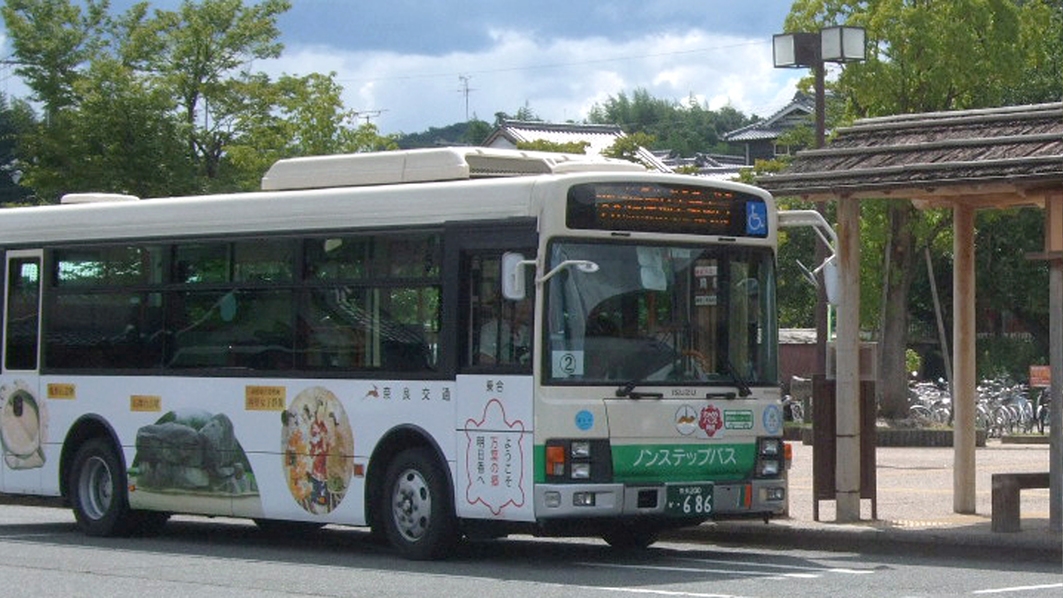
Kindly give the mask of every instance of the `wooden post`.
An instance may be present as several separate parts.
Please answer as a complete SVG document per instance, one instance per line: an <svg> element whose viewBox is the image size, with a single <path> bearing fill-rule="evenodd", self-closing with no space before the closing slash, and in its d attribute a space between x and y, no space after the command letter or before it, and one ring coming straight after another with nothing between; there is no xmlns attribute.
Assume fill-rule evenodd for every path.
<svg viewBox="0 0 1063 598"><path fill-rule="evenodd" d="M974 230L974 207L957 203L954 208L954 249L953 312L954 316L953 337L953 362L955 383L953 389L954 423L954 512L972 514L976 513L975 422L976 400L976 355L975 351L976 333L975 291Z"/></svg>
<svg viewBox="0 0 1063 598"><path fill-rule="evenodd" d="M858 200L843 197L838 200L838 247L840 299L838 309L836 352L836 407L837 411L836 480L837 522L860 521L861 481L859 335L860 289L860 204Z"/></svg>
<svg viewBox="0 0 1063 598"><path fill-rule="evenodd" d="M1050 338L1049 359L1051 372L1050 399L1050 456L1049 529L1056 532L1063 531L1063 258L1063 205L1063 189L1050 194L1046 197L1045 216L1045 252L1057 258L1049 260L1050 273L1049 286L1049 334Z"/></svg>

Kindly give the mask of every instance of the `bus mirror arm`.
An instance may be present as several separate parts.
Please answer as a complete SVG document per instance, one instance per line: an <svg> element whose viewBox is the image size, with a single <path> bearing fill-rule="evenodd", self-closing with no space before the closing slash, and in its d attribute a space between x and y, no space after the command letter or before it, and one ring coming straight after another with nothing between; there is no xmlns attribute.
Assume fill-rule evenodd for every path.
<svg viewBox="0 0 1063 598"><path fill-rule="evenodd" d="M818 282L815 273L806 266L799 260L795 260L802 273L807 281L815 287L818 287Z"/></svg>
<svg viewBox="0 0 1063 598"><path fill-rule="evenodd" d="M561 271L568 268L573 267L584 273L592 273L597 272L600 268L598 264L592 261L574 259L576 260L566 260L560 263L548 272L536 280L536 284L542 284Z"/></svg>
<svg viewBox="0 0 1063 598"><path fill-rule="evenodd" d="M527 293L524 275L524 267L537 267L537 261L526 259L522 254L515 252L507 252L502 257L502 294L506 299L517 301L524 299ZM546 273L534 280L537 286L542 284L563 270L570 268L575 268L581 272L588 273L597 272L600 268L597 263L589 260L572 259L563 261Z"/></svg>
<svg viewBox="0 0 1063 598"><path fill-rule="evenodd" d="M829 256L820 264L811 271L799 262L799 267L818 289L816 274L822 273L824 284L824 288L828 303L837 305L837 283L838 275L836 258L837 236L834 230L820 213L814 210L786 210L778 212L778 224L780 228L797 227L811 227L829 252Z"/></svg>

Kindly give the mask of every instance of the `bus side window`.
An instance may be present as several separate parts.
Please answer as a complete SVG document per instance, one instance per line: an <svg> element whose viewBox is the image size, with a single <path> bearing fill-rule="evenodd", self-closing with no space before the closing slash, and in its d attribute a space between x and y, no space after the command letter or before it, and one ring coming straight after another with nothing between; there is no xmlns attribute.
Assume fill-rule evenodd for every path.
<svg viewBox="0 0 1063 598"><path fill-rule="evenodd" d="M470 328L468 332L471 347L470 366L494 366L526 369L531 367L533 352L533 317L534 295L530 291L524 299L517 301L505 299L501 291L501 255L475 256L471 261L469 286L470 290ZM525 275L534 277L533 269L528 268ZM530 290L535 288L530 284L526 287Z"/></svg>
<svg viewBox="0 0 1063 598"><path fill-rule="evenodd" d="M7 334L5 350L5 368L11 370L32 370L37 368L40 280L40 262L36 257L27 259L14 259L9 262L8 299L6 312L7 324Z"/></svg>

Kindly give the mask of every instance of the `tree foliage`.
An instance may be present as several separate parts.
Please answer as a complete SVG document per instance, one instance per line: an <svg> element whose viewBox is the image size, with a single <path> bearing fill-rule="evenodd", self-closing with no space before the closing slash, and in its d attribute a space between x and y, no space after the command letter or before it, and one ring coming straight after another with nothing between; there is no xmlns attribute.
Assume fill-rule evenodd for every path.
<svg viewBox="0 0 1063 598"><path fill-rule="evenodd" d="M395 139L401 149L427 148L432 147L460 145L468 145L472 146L481 145L490 135L493 131L493 126L487 122L474 117L471 121L455 123L442 127L430 127L426 130L421 132L403 133L395 135Z"/></svg>
<svg viewBox="0 0 1063 598"><path fill-rule="evenodd" d="M585 154L586 150L590 143L585 141L563 142L556 142L545 140L535 140L533 141L523 141L517 143L517 149L521 150L576 154Z"/></svg>
<svg viewBox="0 0 1063 598"><path fill-rule="evenodd" d="M23 185L23 175L17 157L18 141L34 123L35 115L27 102L20 100L10 101L0 92L0 207L29 203L33 192Z"/></svg>
<svg viewBox="0 0 1063 598"><path fill-rule="evenodd" d="M158 11L151 22L137 22L136 30L154 36L158 43L147 41L136 46L133 50L152 50L139 58L143 60L149 76L158 86L169 90L177 100L177 109L185 127L190 155L195 162L200 175L208 181L217 179L226 147L240 134L247 105L262 102L253 92L269 87L261 85L261 75L256 77L248 70L255 60L279 57L283 47L278 41L277 17L290 8L289 0L265 0L248 6L241 0L206 0L198 3L184 1L176 11ZM143 36L133 35L134 40L144 40Z"/></svg>
<svg viewBox="0 0 1063 598"><path fill-rule="evenodd" d="M685 103L653 97L646 89L638 88L629 96L624 92L611 96L602 104L593 105L588 115L588 122L595 124L617 124L629 135L641 133L653 141L644 147L651 149L669 149L682 156L691 156L700 152L730 153L730 149L723 140L723 134L754 122L755 118L747 117L732 107L725 107L717 111L710 110L698 103L696 98L690 97Z"/></svg>
<svg viewBox="0 0 1063 598"><path fill-rule="evenodd" d="M1013 100L1043 101L1060 99L1060 2L983 0L884 0L877 2L834 0L796 0L784 25L787 31L813 30L832 25L845 24L866 27L869 54L865 62L846 66L831 84L834 95L845 102L847 118L999 106ZM914 210L909 202L886 201L885 214L874 227L865 226L865 239L881 244L884 261L879 264L881 293L863 293L863 301L880 301L880 407L888 417L902 417L907 411L904 358L911 310L908 299L923 247L935 247L948 228L949 213Z"/></svg>
<svg viewBox="0 0 1063 598"><path fill-rule="evenodd" d="M281 55L277 18L291 7L289 0L264 0L250 4L239 0L185 0L174 10L152 10L147 2L135 4L122 14L112 15L105 0L11 0L1 8L15 52L17 74L23 77L44 113L18 143L18 165L28 186L44 201L53 201L65 192L90 190L123 192L151 196L257 188L262 173L271 160L298 155L395 148L395 138L380 135L372 125L357 126L352 113L343 108L335 75L283 76L275 81L253 69L255 62Z"/></svg>
<svg viewBox="0 0 1063 598"><path fill-rule="evenodd" d="M654 144L655 140L653 136L643 132L635 132L635 133L618 138L614 143L602 151L602 155L607 157L621 159L638 163L643 163L639 154L642 149L650 147ZM651 165L644 164L646 167Z"/></svg>
<svg viewBox="0 0 1063 598"><path fill-rule="evenodd" d="M10 0L0 9L13 47L17 66L15 70L33 93L32 99L41 102L47 115L75 103L74 85L81 79L83 66L95 58L107 38L106 32L108 21L106 13L108 3L104 0L88 0L83 8L67 0Z"/></svg>

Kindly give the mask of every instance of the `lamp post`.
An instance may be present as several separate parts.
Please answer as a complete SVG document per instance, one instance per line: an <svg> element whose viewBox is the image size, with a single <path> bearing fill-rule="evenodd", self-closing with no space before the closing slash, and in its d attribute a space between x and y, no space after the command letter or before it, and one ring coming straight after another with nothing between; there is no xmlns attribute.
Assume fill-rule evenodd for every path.
<svg viewBox="0 0 1063 598"><path fill-rule="evenodd" d="M815 148L821 148L825 143L825 93L824 74L826 61L841 64L863 61L866 57L866 33L864 27L835 26L822 29L817 33L799 32L773 35L773 56L775 68L812 68L815 78L816 138Z"/></svg>
<svg viewBox="0 0 1063 598"><path fill-rule="evenodd" d="M859 296L851 294L854 287L858 288L858 280L852 280L852 273L858 271L858 208L856 204L840 204L839 209L839 264L841 268L843 301L840 320L838 346L836 358L836 424L834 432L835 473L833 490L837 503L837 517L839 522L859 520L862 489L861 467L864 456L860 440L859 390L858 376L852 372L859 369L858 314ZM866 30L856 27L836 26L825 28L816 33L800 32L773 35L773 58L775 68L812 68L814 76L815 98L815 149L825 146L825 62L841 64L865 60ZM821 278L815 312L817 336L816 353L817 374L826 374L828 311L824 284ZM823 244L816 243L816 264L822 264L827 257ZM819 487L814 481L814 513L818 515ZM815 208L821 214L825 213L826 203L818 200ZM817 442L816 450L823 450Z"/></svg>
<svg viewBox="0 0 1063 598"><path fill-rule="evenodd" d="M866 33L863 27L833 26L822 29L818 32L796 32L773 35L773 63L775 68L811 68L814 76L815 132L815 149L823 148L825 143L825 63L829 62L841 64L866 60ZM815 314L817 335L816 360L817 373L826 374L826 344L828 332L827 302L821 283ZM816 249L816 264L821 264L827 257L825 248L817 242ZM816 210L824 215L826 206L824 202L816 202Z"/></svg>

